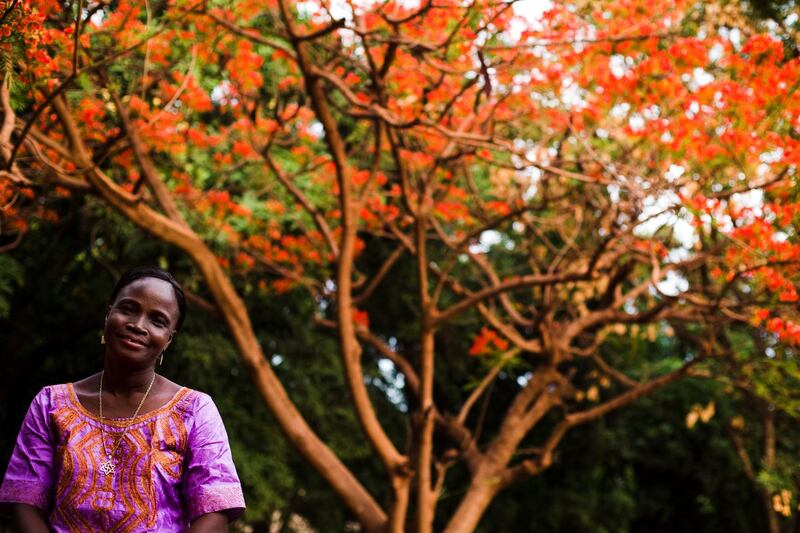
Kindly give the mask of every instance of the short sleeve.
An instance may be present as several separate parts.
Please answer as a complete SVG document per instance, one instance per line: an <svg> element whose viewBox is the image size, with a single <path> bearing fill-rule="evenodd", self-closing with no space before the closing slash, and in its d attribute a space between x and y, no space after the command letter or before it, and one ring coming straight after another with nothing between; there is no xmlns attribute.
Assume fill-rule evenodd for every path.
<svg viewBox="0 0 800 533"><path fill-rule="evenodd" d="M244 510L245 506L241 485L233 462L226 431L217 408L209 396L201 394L194 407L194 423L189 433L182 489L190 523L203 514L214 512L224 512L230 521L238 518Z"/></svg>
<svg viewBox="0 0 800 533"><path fill-rule="evenodd" d="M55 443L50 427L50 399L49 388L43 388L33 400L25 416L0 489L0 502L29 504L47 511L52 497L54 479L53 474L53 462Z"/></svg>

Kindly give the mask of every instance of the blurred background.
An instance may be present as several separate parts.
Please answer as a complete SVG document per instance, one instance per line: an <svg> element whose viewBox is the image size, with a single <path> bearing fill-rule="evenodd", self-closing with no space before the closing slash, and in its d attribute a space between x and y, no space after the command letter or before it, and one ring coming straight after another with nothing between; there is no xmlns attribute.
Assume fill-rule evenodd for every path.
<svg viewBox="0 0 800 533"><path fill-rule="evenodd" d="M248 507L238 527L248 531L354 531L360 529L326 484L286 443L251 382L219 317L201 304L207 295L189 263L168 247L154 241L118 217L99 216L91 202L69 200L63 207L65 216L59 225L35 225L17 250L0 256L0 339L4 367L0 375L0 463L7 464L21 420L32 397L45 385L77 380L101 370L102 350L99 340L108 298L119 273L135 265L154 264L170 269L191 294L187 321L158 371L174 381L212 394L225 421ZM756 493L743 471L723 414L739 409L721 385L708 380L688 379L590 425L578 427L566 437L554 465L542 475L512 488L492 505L478 530L487 532L742 532L765 531L764 515ZM272 363L303 414L378 498L388 498L381 470L355 421L343 383L336 339L309 322L302 310L308 299L291 293L248 300L255 327L272 354ZM375 357L369 376L370 391L383 419L390 421L389 429L400 436L404 430L403 407L391 393L395 377L381 372ZM371 314L372 320L401 320L402 304L385 299ZM712 401L718 415L688 425L687 414ZM781 441L796 448L800 430L793 420L780 426ZM516 388L516 374L510 372L498 378L496 395ZM658 356L658 342L628 345L620 348ZM458 493L445 493L441 506L456 505ZM468 348L468 340L455 338L449 342ZM244 282L240 288L246 294L254 289ZM489 409L485 415L490 424L495 412Z"/></svg>
<svg viewBox="0 0 800 533"><path fill-rule="evenodd" d="M249 507L232 529L257 533L362 531L357 518L282 432L252 378L262 354L307 423L385 511L393 506L392 482L404 485L413 502L397 516L414 532L417 493L429 496L433 516L421 532L442 531L465 500L498 472L521 474L493 500L475 528L480 532L545 533L800 532L800 358L800 234L800 99L800 5L794 0L691 2L683 0L410 2L113 0L0 0L0 164L0 470L5 468L28 403L42 386L79 380L102 369L101 328L112 288L122 271L151 264L170 270L187 291L189 316L158 370L170 380L211 394L223 415ZM525 410L557 392L522 433L497 471L467 468L470 450L484 452L507 436L512 407L530 391ZM257 343L240 355L220 310L238 295L246 306ZM360 414L380 421L370 444L350 400L363 384L371 403ZM587 413L599 415L567 432L552 454L544 446L568 417ZM443 483L421 489L410 484L417 459ZM404 454L402 468L383 468L377 449ZM422 278L441 289L432 313ZM446 424L467 405L455 437ZM665 376L681 378L665 388L647 387ZM447 308L447 319L430 328L430 317ZM427 399L418 376L432 377ZM237 293L212 292L229 281ZM0 514L0 531L10 528L8 514ZM426 426L434 406L443 417Z"/></svg>

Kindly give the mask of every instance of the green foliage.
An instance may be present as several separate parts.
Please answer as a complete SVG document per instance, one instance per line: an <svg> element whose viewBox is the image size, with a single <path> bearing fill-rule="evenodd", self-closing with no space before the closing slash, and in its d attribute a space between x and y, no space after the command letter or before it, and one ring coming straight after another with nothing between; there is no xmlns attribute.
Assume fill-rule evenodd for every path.
<svg viewBox="0 0 800 533"><path fill-rule="evenodd" d="M490 508L478 531L548 532L610 532L617 533L646 531L650 533L685 531L753 532L763 530L763 521L754 490L743 476L725 429L725 421L720 417L693 429L685 428L684 417L694 403L704 403L711 398L724 403L725 394L721 387L704 380L693 380L662 391L591 426L578 428L568 435L558 453L556 463L541 475L522 485L513 487Z"/></svg>
<svg viewBox="0 0 800 533"><path fill-rule="evenodd" d="M779 492L783 489L787 489L791 490L793 486L792 481L792 476L797 470L798 464L795 460L793 464L788 464L788 461L784 461L781 468L769 469L764 469L759 472L757 478L759 483L765 487L771 493L775 493Z"/></svg>
<svg viewBox="0 0 800 533"><path fill-rule="evenodd" d="M157 264L172 271L187 290L201 298L207 297L191 265L164 244L143 237L140 231L109 213L92 200L65 215L60 227L36 226L13 254L0 255L0 286L5 313L0 319L0 342L4 347L2 358L7 371L0 376L0 403L6 407L0 413L0 463L6 463L24 413L33 395L46 384L77 380L100 370L102 351L99 338L106 302L118 273L137 264ZM344 524L349 515L316 472L291 449L271 417L218 316L190 303L186 323L167 353L160 372L179 383L209 393L218 406L226 426L248 506L243 522L266 528L274 511L299 513L315 526L325 531L331 524ZM350 408L339 366L337 345L329 332L313 328L300 310L309 304L294 292L266 297L251 289L254 325L267 349L273 349L272 362L303 414L341 458L358 472L373 493L384 499L377 466ZM395 409L377 388L377 404L384 412Z"/></svg>
<svg viewBox="0 0 800 533"><path fill-rule="evenodd" d="M765 398L770 398L773 403L783 411L796 419L800 417L800 364L795 356L778 356L774 358L766 357L759 361L757 372L753 372L752 381L756 394Z"/></svg>
<svg viewBox="0 0 800 533"><path fill-rule="evenodd" d="M24 285L24 271L22 265L9 255L0 255L0 318L8 318L11 311L10 299L14 292L15 288Z"/></svg>
<svg viewBox="0 0 800 533"><path fill-rule="evenodd" d="M694 380L661 392L600 422L571 431L560 448L555 465L539 477L509 489L488 512L478 531L550 532L705 531L746 532L763 530L763 517L726 432L729 417L748 410L727 388L707 380ZM12 289L3 293L10 310L0 324L0 338L6 370L0 378L0 403L8 407L0 413L0 461L6 460L30 397L44 384L75 380L97 371L102 353L98 340L106 300L117 272L136 264L154 263L171 269L195 297L208 298L196 272L172 248L142 237L142 233L90 201L66 211L59 227L36 226L13 254L0 255L3 277ZM161 371L173 380L212 394L223 416L249 505L243 521L265 530L273 512L298 513L321 531L340 531L349 515L316 473L287 444L256 391L219 317L191 304L187 321L168 353ZM357 424L345 392L334 335L307 322L314 304L299 291L266 294L245 278L241 282L260 339L282 381L308 421L381 502L391 499L380 480L381 472ZM640 329L610 338L603 355L621 369L643 361L634 377L652 376L675 366L683 349L677 338ZM414 271L412 261L400 261L384 284L382 302L368 308L371 324L378 331L391 323L398 335L394 342L407 349L417 337L414 307L403 287ZM490 359L464 357L471 343L455 326L443 330L436 345L450 377L437 388L437 404L453 407L484 370ZM378 370L379 354L365 349L366 376L380 416L396 441L401 441L405 431L404 415L386 392L397 385L396 375ZM775 470L761 470L759 480L772 491L787 487L798 469L797 425L780 419L781 446ZM532 361L514 360L497 379L485 417L484 432L490 435L499 423L498 415L519 386L517 380L532 367ZM706 424L687 429L684 418L693 405L716 401L717 415ZM444 517L467 483L464 473L453 469L442 503ZM760 436L756 417L748 415L746 430L752 458L758 462ZM361 258L362 269L378 268L381 256ZM597 381L588 373L575 382L587 387ZM459 319L465 325L477 319L467 314ZM538 433L524 447L536 447ZM738 343L745 349L755 349L752 344Z"/></svg>

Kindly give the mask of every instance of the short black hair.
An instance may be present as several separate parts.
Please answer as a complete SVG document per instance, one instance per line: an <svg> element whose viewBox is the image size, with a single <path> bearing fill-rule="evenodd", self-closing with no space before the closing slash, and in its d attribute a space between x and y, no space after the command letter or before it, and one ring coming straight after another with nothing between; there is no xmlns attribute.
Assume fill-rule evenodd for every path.
<svg viewBox="0 0 800 533"><path fill-rule="evenodd" d="M186 301L184 292L181 286L173 276L165 270L157 267L149 266L140 266L127 271L123 274L117 282L111 294L109 305L113 304L121 290L128 285L139 279L146 278L156 278L167 282L172 286L176 299L179 311L179 316L175 331L179 330L184 320L186 312Z"/></svg>

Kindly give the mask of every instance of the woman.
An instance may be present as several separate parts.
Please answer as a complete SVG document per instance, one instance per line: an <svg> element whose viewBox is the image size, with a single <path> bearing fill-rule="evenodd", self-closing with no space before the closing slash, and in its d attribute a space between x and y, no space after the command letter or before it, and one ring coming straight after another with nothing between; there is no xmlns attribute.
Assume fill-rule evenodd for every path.
<svg viewBox="0 0 800 533"><path fill-rule="evenodd" d="M219 413L208 395L182 387L154 372L184 319L185 299L181 287L170 274L158 268L139 268L125 273L113 290L101 342L106 345L102 372L74 383L45 387L34 399L26 415L0 491L0 501L14 503L14 514L22 532L71 531L120 531L195 532L226 531L228 522L244 512L243 496Z"/></svg>

